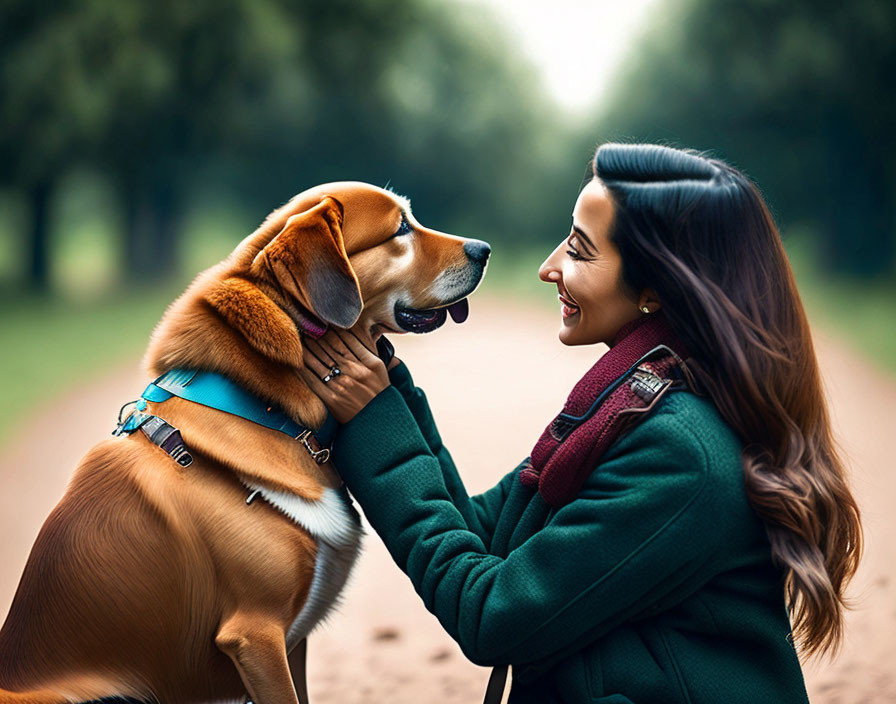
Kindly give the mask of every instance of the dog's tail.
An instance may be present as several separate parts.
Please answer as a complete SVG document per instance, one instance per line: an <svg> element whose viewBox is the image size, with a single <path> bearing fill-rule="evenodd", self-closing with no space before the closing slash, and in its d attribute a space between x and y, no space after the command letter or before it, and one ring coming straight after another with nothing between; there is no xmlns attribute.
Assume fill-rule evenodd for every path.
<svg viewBox="0 0 896 704"><path fill-rule="evenodd" d="M24 692L12 692L0 689L0 704L67 704L70 700L61 694L45 690Z"/></svg>

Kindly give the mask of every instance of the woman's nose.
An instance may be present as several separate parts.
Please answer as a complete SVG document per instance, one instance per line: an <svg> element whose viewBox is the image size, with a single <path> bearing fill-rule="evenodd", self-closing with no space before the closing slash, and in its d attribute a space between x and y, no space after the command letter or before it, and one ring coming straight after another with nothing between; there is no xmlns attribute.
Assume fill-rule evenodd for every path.
<svg viewBox="0 0 896 704"><path fill-rule="evenodd" d="M555 256L560 247L558 246L548 257L542 264L539 269L539 277L543 282L553 283L559 280L560 276L560 272L558 267L554 263Z"/></svg>

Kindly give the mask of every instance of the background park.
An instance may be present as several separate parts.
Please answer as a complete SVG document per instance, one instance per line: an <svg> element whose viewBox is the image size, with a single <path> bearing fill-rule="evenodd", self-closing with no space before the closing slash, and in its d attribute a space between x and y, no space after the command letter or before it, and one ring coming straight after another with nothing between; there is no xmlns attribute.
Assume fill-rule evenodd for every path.
<svg viewBox="0 0 896 704"><path fill-rule="evenodd" d="M601 141L647 141L706 150L740 168L760 186L777 220L810 319L837 432L865 518L867 557L851 591L855 603L843 651L832 660L805 664L812 702L896 702L896 584L892 556L896 554L896 474L887 444L896 407L896 98L896 4L888 0L652 0L537 3L496 0L211 0L139 2L0 0L0 535L0 620L6 613L31 544L81 455L111 430L119 406L137 395L146 381L138 363L154 323L196 273L220 260L273 209L301 190L324 181L351 179L389 186L412 199L417 219L436 229L486 240L494 249L484 283L471 300L470 321L426 336L391 339L429 400L471 494L488 488L524 457L571 387L605 348L564 348L555 338L560 322L554 288L537 281L537 267L569 229L571 209L592 151ZM311 701L471 702L480 699L489 672L465 661L371 532L342 610L308 639ZM495 439L485 448L471 438L487 419Z"/></svg>

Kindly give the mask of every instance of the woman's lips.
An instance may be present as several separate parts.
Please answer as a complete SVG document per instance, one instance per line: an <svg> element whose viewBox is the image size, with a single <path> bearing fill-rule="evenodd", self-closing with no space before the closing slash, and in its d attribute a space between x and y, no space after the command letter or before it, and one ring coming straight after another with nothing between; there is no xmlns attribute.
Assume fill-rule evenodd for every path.
<svg viewBox="0 0 896 704"><path fill-rule="evenodd" d="M561 303L561 312L564 319L570 317L579 313L579 307L561 294L558 294L558 299Z"/></svg>

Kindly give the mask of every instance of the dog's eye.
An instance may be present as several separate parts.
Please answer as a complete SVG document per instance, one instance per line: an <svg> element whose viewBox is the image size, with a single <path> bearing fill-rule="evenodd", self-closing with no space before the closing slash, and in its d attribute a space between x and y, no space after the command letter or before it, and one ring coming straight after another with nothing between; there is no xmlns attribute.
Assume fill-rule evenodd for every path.
<svg viewBox="0 0 896 704"><path fill-rule="evenodd" d="M408 234L412 232L412 229L405 215L402 214L401 222L397 231L393 235L393 237Z"/></svg>

